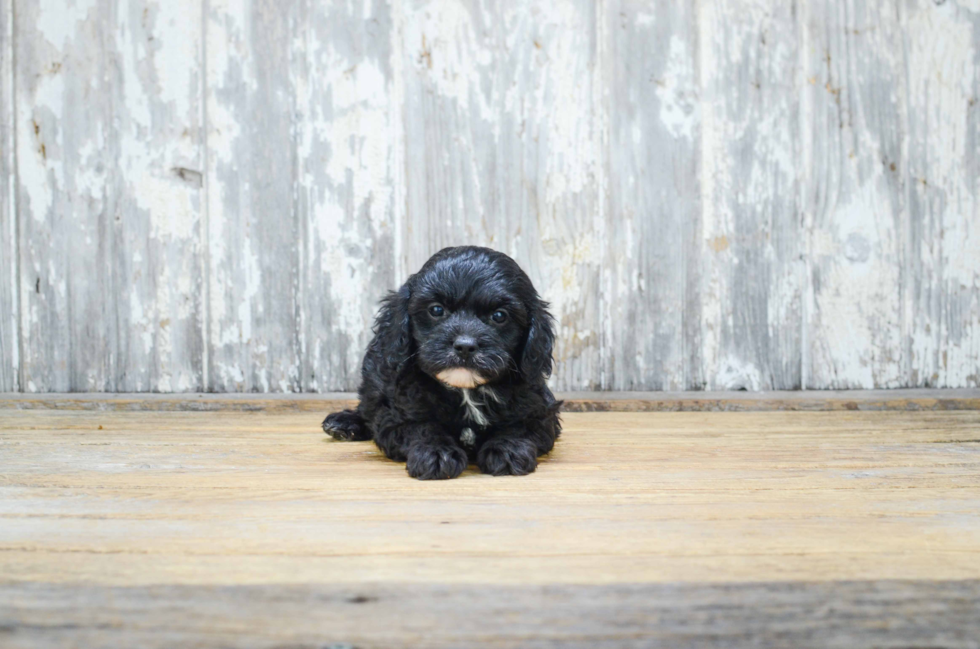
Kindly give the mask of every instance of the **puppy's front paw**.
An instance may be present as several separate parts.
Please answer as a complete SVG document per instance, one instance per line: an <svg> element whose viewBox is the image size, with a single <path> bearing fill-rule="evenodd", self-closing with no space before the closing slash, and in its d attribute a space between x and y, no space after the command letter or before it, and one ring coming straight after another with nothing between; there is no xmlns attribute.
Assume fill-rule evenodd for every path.
<svg viewBox="0 0 980 649"><path fill-rule="evenodd" d="M407 457L407 469L410 476L422 480L450 479L459 476L466 467L468 462L466 452L461 448L455 445L446 443L447 444L419 444L410 448Z"/></svg>
<svg viewBox="0 0 980 649"><path fill-rule="evenodd" d="M322 425L324 432L335 439L341 441L358 441L370 439L370 434L360 414L352 410L344 410L327 416Z"/></svg>
<svg viewBox="0 0 980 649"><path fill-rule="evenodd" d="M482 446L477 455L477 463L482 472L495 476L514 475L525 475L535 471L537 463L536 447L531 441L523 439L500 438L490 440Z"/></svg>

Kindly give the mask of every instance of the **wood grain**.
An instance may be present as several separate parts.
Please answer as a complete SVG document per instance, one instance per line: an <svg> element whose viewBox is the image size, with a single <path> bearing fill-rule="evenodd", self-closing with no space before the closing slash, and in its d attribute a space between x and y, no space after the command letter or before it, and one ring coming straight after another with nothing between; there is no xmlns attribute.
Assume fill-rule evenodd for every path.
<svg viewBox="0 0 980 649"><path fill-rule="evenodd" d="M206 22L208 146L208 219L209 363L208 390L223 392L297 391L300 387L301 330L299 284L300 225L297 205L296 170L298 162L293 140L296 124L297 92L291 70L293 31L299 5L268 0L219 0L208 2Z"/></svg>
<svg viewBox="0 0 980 649"><path fill-rule="evenodd" d="M107 194L114 198L112 274L115 292L118 347L115 363L115 390L134 391L186 392L204 389L203 370L204 343L203 252L205 144L202 12L202 0L141 0L109 11L116 49L107 62L119 77L111 86L120 96L112 102L113 132L117 141L112 164L117 171Z"/></svg>
<svg viewBox="0 0 980 649"><path fill-rule="evenodd" d="M69 412L1 410L0 448L5 449L0 496L0 635L3 646L314 646L333 641L380 647L408 646L424 634L427 646L585 646L606 640L618 646L736 646L765 644L823 646L969 646L975 639L980 581L980 412L672 413L568 413L559 445L531 477L494 479L470 469L455 481L424 483L407 478L403 465L384 459L370 443L333 443L318 430L320 413Z"/></svg>
<svg viewBox="0 0 980 649"><path fill-rule="evenodd" d="M599 180L603 171L598 106L596 6L592 0L493 2L455 0L437 5L417 0L403 3L404 112L406 213L401 230L400 275L416 271L432 253L448 245L472 244L492 246L513 256L526 270L557 316L560 336L556 350L555 384L574 389L594 389L600 386L600 269L604 255L604 226L599 217Z"/></svg>
<svg viewBox="0 0 980 649"><path fill-rule="evenodd" d="M955 387L980 386L980 180L980 63L977 7L965 0L730 1L694 4L626 0L388 1L340 5L309 0L140 0L123 5L105 0L1 1L0 159L0 391L317 392L353 390L377 301L443 245L490 244L516 257L552 305L561 326L553 388L564 390L734 390Z"/></svg>
<svg viewBox="0 0 980 649"><path fill-rule="evenodd" d="M0 95L0 392L19 391L19 314L17 268L17 231L15 201L16 185L14 145L14 130L13 23L12 0L0 0Z"/></svg>
<svg viewBox="0 0 980 649"><path fill-rule="evenodd" d="M980 582L976 581L785 582L722 584L656 584L519 586L414 584L111 587L94 585L0 584L1 639L9 649L78 646L94 649L133 646L149 648L182 646L323 649L498 647L582 649L647 647L651 648L816 647L851 649L855 647L933 647L973 649L979 633Z"/></svg>
<svg viewBox="0 0 980 649"><path fill-rule="evenodd" d="M606 2L606 53L603 59L608 89L609 135L609 165L606 222L606 280L602 288L605 317L602 388L614 390L651 389L704 389L701 335L701 203L700 168L701 142L701 88L699 83L697 15L690 3Z"/></svg>
<svg viewBox="0 0 980 649"><path fill-rule="evenodd" d="M114 390L119 344L113 271L116 195L108 190L116 179L113 147L117 142L112 124L113 86L106 60L112 53L114 32L104 8L88 3L59 7L29 0L17 3L15 28L18 191L22 312L22 378L26 391Z"/></svg>
<svg viewBox="0 0 980 649"><path fill-rule="evenodd" d="M810 126L806 133L803 158L808 182L805 204L811 272L807 338L810 347L805 369L805 386L832 388L902 387L908 384L910 361L903 346L909 323L903 303L908 289L906 235L909 219L906 183L909 159L903 152L909 108L904 88L907 65L902 44L902 26L896 3L874 0L849 0L842 2L808 2L803 35L805 87L804 110Z"/></svg>
<svg viewBox="0 0 980 649"><path fill-rule="evenodd" d="M110 2L73 3L68 6L30 1L17 4L15 32L17 64L17 144L21 314L23 388L30 391L182 391L202 389L201 360L200 237L202 146L199 1L161 2L148 0L119 6Z"/></svg>
<svg viewBox="0 0 980 649"><path fill-rule="evenodd" d="M396 110L391 100L391 17L387 3L343 7L314 2L280 3L253 0L210 3L208 21L210 330L209 389L214 391L285 392L354 389L376 302L393 284L393 177Z"/></svg>
<svg viewBox="0 0 980 649"><path fill-rule="evenodd" d="M369 443L333 443L319 431L320 414L47 412L5 410L0 417L0 436L6 448L0 533L0 572L7 581L148 585L152 584L359 583L363 581L514 584L659 582L823 581L849 579L980 579L980 467L979 412L775 413L567 413L562 441L531 477L500 480L469 470L458 480L425 484L406 478L404 465L388 461Z"/></svg>
<svg viewBox="0 0 980 649"><path fill-rule="evenodd" d="M705 383L709 389L732 390L797 389L801 387L802 302L806 270L801 262L800 149L798 71L800 14L795 4L774 0L737 0L708 3L700 7L700 63L702 91L702 224L700 242L702 345Z"/></svg>
<svg viewBox="0 0 980 649"><path fill-rule="evenodd" d="M360 364L370 337L370 326L378 300L395 286L395 174L401 162L396 156L401 115L393 86L394 33L392 11L388 2L338 4L310 0L302 4L292 45L291 73L295 79L298 124L294 136L298 160L298 214L304 248L301 252L300 318L301 324L300 384L303 391L356 390L360 381Z"/></svg>
<svg viewBox="0 0 980 649"><path fill-rule="evenodd" d="M912 375L909 384L940 387L975 382L980 371L977 333L980 329L980 271L977 236L980 231L980 116L980 50L980 13L957 1L938 5L924 0L907 4L902 16L908 64L908 112L909 162L905 182L908 189L909 209L907 287L907 355Z"/></svg>

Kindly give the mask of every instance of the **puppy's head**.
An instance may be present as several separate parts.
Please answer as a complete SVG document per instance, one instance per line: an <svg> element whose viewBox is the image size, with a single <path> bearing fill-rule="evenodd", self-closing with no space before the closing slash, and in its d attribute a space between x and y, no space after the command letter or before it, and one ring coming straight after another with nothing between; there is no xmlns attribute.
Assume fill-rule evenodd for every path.
<svg viewBox="0 0 980 649"><path fill-rule="evenodd" d="M423 371L452 387L469 388L501 380L508 376L518 375L529 381L540 380L550 374L552 363L553 332L552 319L527 276L509 256L489 249L474 247L446 248L436 254L411 278L397 295L409 324L414 351L411 356Z"/></svg>

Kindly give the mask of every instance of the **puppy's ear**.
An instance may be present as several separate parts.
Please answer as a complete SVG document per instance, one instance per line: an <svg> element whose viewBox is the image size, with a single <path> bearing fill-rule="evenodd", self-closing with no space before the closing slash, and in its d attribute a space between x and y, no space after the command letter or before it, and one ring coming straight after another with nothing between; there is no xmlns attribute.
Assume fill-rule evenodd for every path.
<svg viewBox="0 0 980 649"><path fill-rule="evenodd" d="M554 331L553 318L547 309L549 304L536 298L530 306L528 331L520 363L520 371L526 381L534 381L551 376L553 364Z"/></svg>
<svg viewBox="0 0 980 649"><path fill-rule="evenodd" d="M397 291L390 292L381 302L381 307L375 322L374 329L376 340L380 343L382 362L389 368L398 369L407 361L411 354L412 340L410 319L408 305L412 293L408 282Z"/></svg>

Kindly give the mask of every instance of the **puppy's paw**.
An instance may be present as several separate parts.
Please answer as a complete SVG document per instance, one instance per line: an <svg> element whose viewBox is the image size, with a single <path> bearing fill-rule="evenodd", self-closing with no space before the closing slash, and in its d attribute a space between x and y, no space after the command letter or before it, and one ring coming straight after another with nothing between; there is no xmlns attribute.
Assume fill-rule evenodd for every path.
<svg viewBox="0 0 980 649"><path fill-rule="evenodd" d="M537 450L533 442L525 439L499 438L489 440L480 449L477 455L477 463L481 471L494 476L517 475L525 475L535 471L537 463Z"/></svg>
<svg viewBox="0 0 980 649"><path fill-rule="evenodd" d="M370 439L370 435L364 421L358 412L351 410L345 410L328 415L321 426L326 434L339 441L359 441Z"/></svg>
<svg viewBox="0 0 980 649"><path fill-rule="evenodd" d="M459 476L466 467L468 462L466 452L461 448L453 444L445 443L443 444L418 444L413 446L408 450L407 459L407 469L410 476L422 480L450 479Z"/></svg>

